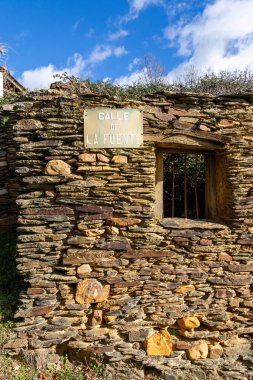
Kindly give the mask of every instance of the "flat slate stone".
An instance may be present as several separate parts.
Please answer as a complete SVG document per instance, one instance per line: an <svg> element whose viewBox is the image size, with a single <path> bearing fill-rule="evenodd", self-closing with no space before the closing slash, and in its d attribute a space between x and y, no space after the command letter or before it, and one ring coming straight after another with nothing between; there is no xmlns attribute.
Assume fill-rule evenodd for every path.
<svg viewBox="0 0 253 380"><path fill-rule="evenodd" d="M222 224L215 223L206 221L207 220L195 220L179 218L164 218L161 222L160 220L160 225L161 225L166 228L185 229L221 229L227 229L228 227Z"/></svg>
<svg viewBox="0 0 253 380"><path fill-rule="evenodd" d="M121 255L121 257L126 258L144 258L169 257L175 257L176 255L174 252L166 250L147 250L141 249L143 250L132 250L128 252Z"/></svg>

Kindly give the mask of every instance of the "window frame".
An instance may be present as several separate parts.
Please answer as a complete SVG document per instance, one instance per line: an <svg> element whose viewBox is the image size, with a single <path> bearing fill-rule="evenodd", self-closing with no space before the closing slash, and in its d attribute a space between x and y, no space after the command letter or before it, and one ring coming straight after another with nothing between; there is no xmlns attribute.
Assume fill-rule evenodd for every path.
<svg viewBox="0 0 253 380"><path fill-rule="evenodd" d="M227 167L227 158L224 144L214 148L212 144L208 145L204 143L204 147L198 146L184 146L180 147L174 144L162 144L162 146L157 145L156 152L156 166L155 189L155 218L160 220L164 218L164 211L163 190L164 186L163 181L164 153L174 153L181 154L185 153L200 154L205 154L205 215L204 220L215 220L222 221L230 217L229 199L228 192Z"/></svg>

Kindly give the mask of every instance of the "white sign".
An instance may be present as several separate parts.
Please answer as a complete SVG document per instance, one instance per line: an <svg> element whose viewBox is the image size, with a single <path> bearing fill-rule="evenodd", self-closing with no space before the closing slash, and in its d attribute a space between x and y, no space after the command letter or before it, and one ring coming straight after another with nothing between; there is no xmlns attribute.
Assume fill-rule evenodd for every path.
<svg viewBox="0 0 253 380"><path fill-rule="evenodd" d="M97 108L95 109L90 109L85 111L84 118L84 144L86 148L134 148L142 146L143 142L143 120L142 111L135 109L119 109Z"/></svg>

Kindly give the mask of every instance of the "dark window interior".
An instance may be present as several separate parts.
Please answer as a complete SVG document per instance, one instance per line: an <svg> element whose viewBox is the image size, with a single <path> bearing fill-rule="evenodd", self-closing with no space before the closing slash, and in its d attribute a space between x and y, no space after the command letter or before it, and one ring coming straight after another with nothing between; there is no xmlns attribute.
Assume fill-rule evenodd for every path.
<svg viewBox="0 0 253 380"><path fill-rule="evenodd" d="M205 154L197 153L167 153L163 155L163 195L164 217L174 217L194 219L201 219L205 218Z"/></svg>

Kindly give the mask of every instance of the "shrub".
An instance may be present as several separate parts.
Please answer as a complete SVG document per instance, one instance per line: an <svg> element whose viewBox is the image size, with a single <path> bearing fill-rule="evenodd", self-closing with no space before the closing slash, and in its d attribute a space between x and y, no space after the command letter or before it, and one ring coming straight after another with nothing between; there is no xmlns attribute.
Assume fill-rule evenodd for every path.
<svg viewBox="0 0 253 380"><path fill-rule="evenodd" d="M19 293L22 286L22 282L16 271L15 254L16 256L16 234L10 230L9 232L1 233L0 236L0 296L0 320L4 323L12 320L15 311L17 306Z"/></svg>

